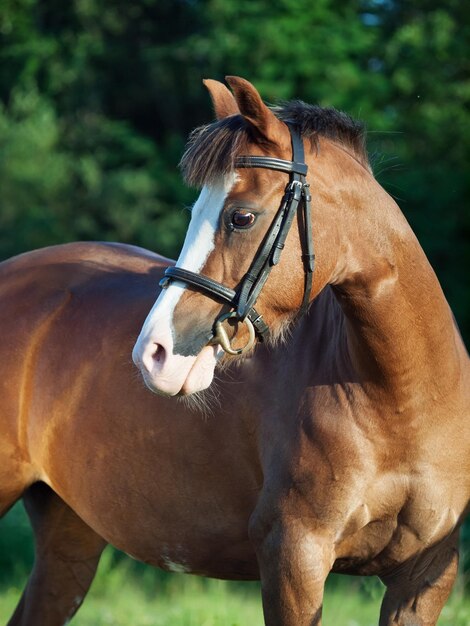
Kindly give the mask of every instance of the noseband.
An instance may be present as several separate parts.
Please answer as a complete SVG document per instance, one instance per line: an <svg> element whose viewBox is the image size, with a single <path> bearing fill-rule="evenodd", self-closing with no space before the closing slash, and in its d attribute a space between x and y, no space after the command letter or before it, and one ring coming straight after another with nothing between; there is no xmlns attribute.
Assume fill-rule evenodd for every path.
<svg viewBox="0 0 470 626"><path fill-rule="evenodd" d="M279 208L260 247L249 269L235 291L208 277L177 267L168 267L160 284L164 290L174 281L180 281L218 301L231 307L234 311L221 315L215 322L212 343L219 343L227 353L235 355L243 354L253 346L256 334L262 341L269 335L269 328L254 306L271 270L278 262L295 215L300 207L303 207L300 226L303 251L302 258L304 264L305 280L303 301L299 313L303 314L308 306L312 283L315 255L314 255L311 223L309 186L306 182L308 167L305 163L303 141L298 131L294 127L288 126L291 136L293 159L289 161L272 157L256 156L240 156L235 161L235 168L264 168L288 173L290 178ZM246 323L250 335L249 341L243 348L237 349L232 348L222 323L229 318Z"/></svg>

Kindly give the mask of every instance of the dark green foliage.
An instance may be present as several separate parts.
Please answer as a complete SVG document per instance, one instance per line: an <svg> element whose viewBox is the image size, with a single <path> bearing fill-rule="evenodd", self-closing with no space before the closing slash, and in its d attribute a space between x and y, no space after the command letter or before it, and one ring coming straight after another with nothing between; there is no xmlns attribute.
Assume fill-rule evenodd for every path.
<svg viewBox="0 0 470 626"><path fill-rule="evenodd" d="M17 503L4 518L0 520L0 586L10 586L23 583L32 566L34 551L32 539L32 531L22 503Z"/></svg>
<svg viewBox="0 0 470 626"><path fill-rule="evenodd" d="M227 74L241 75L253 81L267 101L296 98L326 106L335 106L363 120L369 129L368 144L377 177L402 207L435 268L467 341L470 337L470 292L468 285L470 218L470 27L467 4L458 0L417 0L413 2L380 0L137 0L2 0L0 7L0 259L32 248L79 239L116 240L138 244L175 257L186 229L187 213L183 210L195 196L182 184L177 165L189 130L211 119L209 99L200 81L205 77L221 79ZM11 567L2 543L0 569ZM7 543L15 541L7 526Z"/></svg>

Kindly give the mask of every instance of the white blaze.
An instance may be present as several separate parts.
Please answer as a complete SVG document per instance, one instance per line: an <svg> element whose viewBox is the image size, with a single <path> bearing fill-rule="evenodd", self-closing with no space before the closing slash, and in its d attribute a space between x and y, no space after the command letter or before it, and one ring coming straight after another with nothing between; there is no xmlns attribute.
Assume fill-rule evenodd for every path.
<svg viewBox="0 0 470 626"><path fill-rule="evenodd" d="M198 273L202 269L215 245L215 235L218 225L221 212L228 194L237 179L236 174L226 176L220 184L204 187L193 208L191 219L183 247L177 262L176 266ZM150 349L157 344L164 345L168 357L172 357L172 362L166 365L165 384L177 369L185 369L191 358L194 362L194 357L184 357L180 355L173 355L173 316L174 310L185 288L184 284L178 281L172 281L169 287L162 291L148 315L135 345L133 353L134 362L140 366L143 362L148 371Z"/></svg>
<svg viewBox="0 0 470 626"><path fill-rule="evenodd" d="M220 215L226 198L236 179L236 175L225 176L224 181L219 185L203 188L192 210L192 216L181 253L175 266L198 273L203 267L214 247L216 230L218 225ZM171 285L161 293L150 312L144 324L140 337L149 335L151 331L164 321L166 323L170 322L175 308L184 290L184 285L178 281L172 281Z"/></svg>

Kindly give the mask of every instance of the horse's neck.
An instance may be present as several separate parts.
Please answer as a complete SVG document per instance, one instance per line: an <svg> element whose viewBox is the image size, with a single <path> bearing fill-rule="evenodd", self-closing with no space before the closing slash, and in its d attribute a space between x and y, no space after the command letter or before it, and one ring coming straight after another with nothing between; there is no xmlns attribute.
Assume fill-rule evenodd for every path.
<svg viewBox="0 0 470 626"><path fill-rule="evenodd" d="M348 256L341 261L342 271L333 287L345 316L344 331L352 364L359 377L372 393L383 394L384 389L400 407L409 405L410 401L419 402L421 398L438 397L455 387L459 380L459 360L462 355L451 312L438 281L419 244L394 201L385 200L385 219L367 224L355 235L348 234Z"/></svg>

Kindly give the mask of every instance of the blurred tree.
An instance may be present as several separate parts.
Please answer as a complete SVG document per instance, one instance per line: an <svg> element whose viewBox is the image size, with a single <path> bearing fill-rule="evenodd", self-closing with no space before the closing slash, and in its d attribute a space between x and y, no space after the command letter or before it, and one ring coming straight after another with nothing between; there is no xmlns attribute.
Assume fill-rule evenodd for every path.
<svg viewBox="0 0 470 626"><path fill-rule="evenodd" d="M372 59L374 68L387 80L387 98L380 107L387 119L388 129L401 132L398 137L375 142L388 159L394 153L399 164L379 177L382 183L398 196L399 203L416 231L438 275L466 338L470 339L470 291L468 283L468 268L470 264L470 58L469 54L470 28L467 5L455 0L443 5L433 0L417 0L412 3L371 0L369 8L381 34Z"/></svg>
<svg viewBox="0 0 470 626"><path fill-rule="evenodd" d="M3 191L0 200L0 258L35 247L77 239L117 240L136 243L173 256L179 245L187 222L180 208L191 201L192 194L182 186L176 165L184 143L184 136L153 120L153 99L163 100L147 77L146 49L140 37L149 16L137 7L133 9L123 2L104 6L82 0L66 5L53 1L21 0L0 6L0 31L4 39L0 50L0 92L4 104L0 110L0 182ZM140 130L138 122L144 109L149 123ZM149 19L163 32L166 21Z"/></svg>

